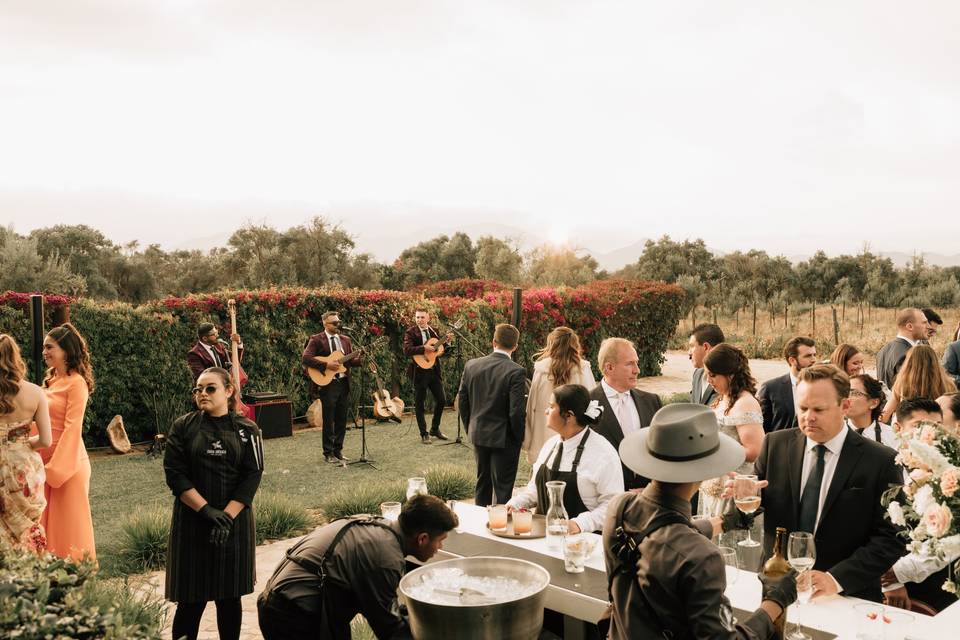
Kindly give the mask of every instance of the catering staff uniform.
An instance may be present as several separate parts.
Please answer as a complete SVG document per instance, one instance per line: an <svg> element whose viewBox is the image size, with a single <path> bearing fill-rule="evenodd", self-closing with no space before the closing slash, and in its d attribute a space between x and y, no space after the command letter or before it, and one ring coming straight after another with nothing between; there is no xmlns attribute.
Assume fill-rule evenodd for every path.
<svg viewBox="0 0 960 640"><path fill-rule="evenodd" d="M406 568L399 523L372 516L355 516L335 521L315 530L290 549L275 571L258 600L259 623L265 640L286 640L292 638L312 638L346 640L351 638L350 622L358 613L364 616L378 639L410 637L406 621L400 616L397 601L397 588ZM325 577L321 578L318 570L321 566Z"/></svg>
<svg viewBox="0 0 960 640"><path fill-rule="evenodd" d="M609 506L603 530L605 561L610 579L610 593L614 603L609 638L615 640L663 637L663 629L673 630L677 638L741 639L768 638L773 634L773 624L768 615L760 609L742 621L735 621L732 606L724 593L727 585L725 565L706 529L696 529L691 522L691 506L689 502L660 492L656 485L648 485L641 494L627 493L615 499ZM628 533L638 534L656 519L669 518L669 523L654 530L640 542L640 560L634 567L622 568L620 558L613 552L616 529L622 526Z"/></svg>
<svg viewBox="0 0 960 640"><path fill-rule="evenodd" d="M585 532L599 531L603 524L608 505L613 498L625 491L618 453L606 439L588 428L584 428L580 433L564 441L559 434L546 441L534 465L530 482L507 503L510 507L519 508L537 507L539 512L545 514L549 506L549 501L546 483L553 480L565 481L564 505L569 517Z"/></svg>
<svg viewBox="0 0 960 640"><path fill-rule="evenodd" d="M898 449L898 438L894 431L892 426L875 421L866 427L862 429L857 428L853 423L848 420L845 423L853 430L863 436L894 449Z"/></svg>

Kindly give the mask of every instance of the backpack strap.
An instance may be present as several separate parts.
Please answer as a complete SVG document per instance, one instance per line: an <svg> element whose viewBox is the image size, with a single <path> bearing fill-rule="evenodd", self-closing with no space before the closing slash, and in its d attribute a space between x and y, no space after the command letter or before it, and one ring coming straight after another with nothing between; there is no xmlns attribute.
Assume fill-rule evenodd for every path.
<svg viewBox="0 0 960 640"><path fill-rule="evenodd" d="M627 532L623 525L623 515L629 499L622 499L616 511L614 527L614 542L611 548L617 558L617 566L608 573L608 598L612 603L612 584L619 575L631 575L635 580L637 564L641 558L640 546L644 539L660 528L673 524L683 524L695 530L688 518L675 511L664 511L658 514L640 531L636 533ZM669 640L675 637L674 632L666 627L647 598L639 584L637 584L637 591L642 605L661 632L663 638Z"/></svg>

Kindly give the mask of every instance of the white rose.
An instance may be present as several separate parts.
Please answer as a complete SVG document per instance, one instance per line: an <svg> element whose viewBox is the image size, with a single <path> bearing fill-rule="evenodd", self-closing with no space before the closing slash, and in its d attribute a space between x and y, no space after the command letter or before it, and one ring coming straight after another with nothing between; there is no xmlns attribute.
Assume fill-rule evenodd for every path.
<svg viewBox="0 0 960 640"><path fill-rule="evenodd" d="M954 535L942 538L939 542L939 547L944 556L948 559L953 559L960 556L960 534L956 534Z"/></svg>
<svg viewBox="0 0 960 640"><path fill-rule="evenodd" d="M927 444L919 440L911 440L909 444L909 449L911 454L932 471L934 475L938 476L951 466L949 462L939 451L935 446Z"/></svg>
<svg viewBox="0 0 960 640"><path fill-rule="evenodd" d="M899 526L904 526L906 524L902 507L897 501L893 501L888 506L888 514L892 523Z"/></svg>
<svg viewBox="0 0 960 640"><path fill-rule="evenodd" d="M929 485L924 485L915 492L913 503L914 512L919 515L924 514L928 507L935 503L935 499L933 495L933 488Z"/></svg>

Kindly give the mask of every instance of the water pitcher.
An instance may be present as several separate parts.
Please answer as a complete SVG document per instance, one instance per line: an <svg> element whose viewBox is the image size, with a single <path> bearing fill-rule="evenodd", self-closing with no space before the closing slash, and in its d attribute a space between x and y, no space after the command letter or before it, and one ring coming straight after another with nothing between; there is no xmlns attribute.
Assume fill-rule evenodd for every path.
<svg viewBox="0 0 960 640"><path fill-rule="evenodd" d="M563 537L567 534L568 522L569 517L563 503L563 499L566 483L562 481L548 481L546 485L549 497L549 507L545 517L546 521L546 538L548 549L555 551L561 551Z"/></svg>

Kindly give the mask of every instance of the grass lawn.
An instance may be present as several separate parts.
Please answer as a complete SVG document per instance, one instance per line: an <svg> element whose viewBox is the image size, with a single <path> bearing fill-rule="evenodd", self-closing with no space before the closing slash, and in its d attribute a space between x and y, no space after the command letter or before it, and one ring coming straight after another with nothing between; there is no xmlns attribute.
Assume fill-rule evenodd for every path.
<svg viewBox="0 0 960 640"><path fill-rule="evenodd" d="M284 494L311 510L315 510L330 492L351 484L402 479L423 474L424 469L436 464L446 463L461 466L475 475L475 465L472 449L457 445L443 446L439 440L424 446L420 441L418 428L413 416L405 416L402 424L367 422L367 455L379 467L375 470L363 465L352 465L345 468L322 462L322 432L315 430L295 433L293 437L264 440L265 469L260 489ZM112 558L121 535L120 525L123 517L140 507L169 506L173 499L165 483L161 458L152 459L138 453L125 456L109 456L93 458L90 496L99 561L104 572L110 575ZM359 458L361 438L360 429L347 430L343 453L350 459ZM456 414L448 410L445 414L441 429L452 440L456 433ZM530 468L521 454L517 485L525 484L529 478Z"/></svg>

